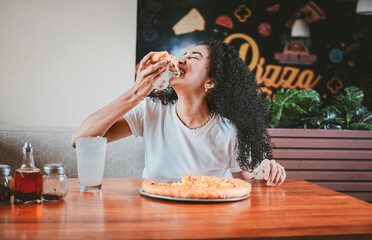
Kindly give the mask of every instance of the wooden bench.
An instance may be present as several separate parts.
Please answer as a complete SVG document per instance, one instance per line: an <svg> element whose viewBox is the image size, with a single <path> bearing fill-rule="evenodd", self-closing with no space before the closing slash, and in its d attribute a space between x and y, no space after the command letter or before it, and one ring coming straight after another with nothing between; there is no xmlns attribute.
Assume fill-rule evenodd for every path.
<svg viewBox="0 0 372 240"><path fill-rule="evenodd" d="M273 150L273 155L276 160L286 168L288 179L303 179L318 185L356 197L365 201L372 202L372 131L340 130L295 129L269 129L268 132L275 146Z"/></svg>

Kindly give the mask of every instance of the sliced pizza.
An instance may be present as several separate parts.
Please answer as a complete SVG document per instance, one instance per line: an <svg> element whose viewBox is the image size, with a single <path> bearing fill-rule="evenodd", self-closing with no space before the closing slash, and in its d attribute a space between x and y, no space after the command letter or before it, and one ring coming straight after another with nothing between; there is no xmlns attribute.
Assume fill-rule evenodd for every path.
<svg viewBox="0 0 372 240"><path fill-rule="evenodd" d="M151 62L154 63L164 60L168 60L171 64L170 63L169 71L174 72L177 76L181 75L181 71L178 66L178 64L175 57L167 52L168 51L162 51L160 52L155 52L151 59Z"/></svg>
<svg viewBox="0 0 372 240"><path fill-rule="evenodd" d="M144 192L151 194L179 198L187 198L210 199L220 199L237 198L245 196L249 194L251 190L251 186L249 183L239 179L232 179L219 177L198 175L182 175L182 182L165 182L157 183L149 179L145 179L142 184L142 188Z"/></svg>

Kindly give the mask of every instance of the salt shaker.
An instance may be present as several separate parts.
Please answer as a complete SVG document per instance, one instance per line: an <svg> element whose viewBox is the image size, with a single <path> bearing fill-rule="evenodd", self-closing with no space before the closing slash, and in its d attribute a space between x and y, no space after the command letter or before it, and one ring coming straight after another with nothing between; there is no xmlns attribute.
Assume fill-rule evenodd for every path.
<svg viewBox="0 0 372 240"><path fill-rule="evenodd" d="M42 194L44 201L63 201L65 198L67 194L68 188L68 183L67 178L65 174L65 169L63 165L61 164L56 163L52 163L44 166L43 173L43 187Z"/></svg>

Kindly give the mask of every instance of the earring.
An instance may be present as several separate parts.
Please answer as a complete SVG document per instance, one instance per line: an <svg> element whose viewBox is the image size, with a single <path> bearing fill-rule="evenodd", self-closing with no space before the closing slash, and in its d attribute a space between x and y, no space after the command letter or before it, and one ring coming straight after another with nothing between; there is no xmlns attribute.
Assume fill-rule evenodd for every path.
<svg viewBox="0 0 372 240"><path fill-rule="evenodd" d="M205 88L205 92L208 92L208 90L209 89Z"/></svg>

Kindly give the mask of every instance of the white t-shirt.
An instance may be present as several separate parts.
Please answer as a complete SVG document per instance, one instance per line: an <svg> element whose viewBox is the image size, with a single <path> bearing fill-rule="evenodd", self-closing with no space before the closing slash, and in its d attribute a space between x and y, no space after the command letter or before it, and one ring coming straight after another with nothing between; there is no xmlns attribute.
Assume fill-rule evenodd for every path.
<svg viewBox="0 0 372 240"><path fill-rule="evenodd" d="M213 117L207 124L200 128L192 130L185 126L178 117L175 111L176 104L163 105L160 101L155 102L147 97L138 105L126 114L124 117L128 123L133 135L143 137L145 145L145 168L143 174L143 178L179 178L184 174L196 174L223 177L228 169L232 172L242 172L236 160L237 155L236 132L235 127L227 120L216 114Z"/></svg>

